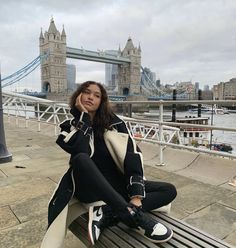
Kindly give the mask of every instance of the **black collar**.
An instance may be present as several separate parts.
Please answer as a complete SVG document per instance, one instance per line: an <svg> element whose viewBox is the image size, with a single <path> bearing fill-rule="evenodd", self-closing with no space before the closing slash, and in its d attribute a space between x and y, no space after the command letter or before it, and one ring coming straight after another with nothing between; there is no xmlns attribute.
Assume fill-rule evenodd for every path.
<svg viewBox="0 0 236 248"><path fill-rule="evenodd" d="M112 119L111 122L110 127L114 126L115 125L123 123L124 121L118 117L118 116L114 114Z"/></svg>

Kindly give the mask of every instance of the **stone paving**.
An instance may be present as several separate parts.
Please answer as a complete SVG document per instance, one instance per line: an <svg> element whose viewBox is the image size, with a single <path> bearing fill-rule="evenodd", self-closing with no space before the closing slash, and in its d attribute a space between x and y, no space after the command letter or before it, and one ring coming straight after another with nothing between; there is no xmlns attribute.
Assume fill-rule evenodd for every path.
<svg viewBox="0 0 236 248"><path fill-rule="evenodd" d="M54 129L48 125L44 125L41 132L37 132L37 125L33 123L27 128L24 127L24 123L19 122L17 127L13 118L7 121L5 118L5 131L8 150L12 153L13 161L8 163L0 164L0 248L34 248L39 247L47 226L47 204L51 195L55 188L58 181L68 166L68 160L69 156L58 147L55 143ZM165 162L165 166L157 166L159 158L157 146L146 144L139 144L144 153L145 171L146 177L150 179L167 181L176 185L178 191L178 195L172 206L171 215L182 220L231 244L236 246L236 187L229 186L227 182L232 176L236 175L236 161L232 160L216 158L206 155L171 149L166 149L164 153ZM65 242L64 247L69 248L84 247L74 235L68 232Z"/></svg>

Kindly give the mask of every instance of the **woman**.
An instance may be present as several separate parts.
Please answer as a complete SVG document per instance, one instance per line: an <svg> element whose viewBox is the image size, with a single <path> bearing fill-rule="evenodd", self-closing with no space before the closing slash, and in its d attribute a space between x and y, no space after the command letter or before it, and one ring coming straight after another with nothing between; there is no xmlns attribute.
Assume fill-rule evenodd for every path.
<svg viewBox="0 0 236 248"><path fill-rule="evenodd" d="M150 217L145 212L161 207L170 203L176 196L176 190L174 186L170 184L162 182L154 182L144 180L142 155L131 136L124 122L113 113L110 107L107 94L102 85L96 82L88 81L78 87L72 96L70 102L71 112L73 119L67 120L60 124L61 132L56 142L63 149L71 155L70 162L70 167L61 180L49 204L49 210L48 215L49 227L41 247L59 247L61 241L57 241L58 237L64 234L66 226L81 213L89 211L88 231L92 245L98 240L101 233L105 228L121 221L141 233L150 240L157 243L165 242L171 238L173 234L172 230ZM71 206L72 199L80 203L80 207L88 206L86 210L81 210L76 211ZM73 217L69 214L73 212Z"/></svg>

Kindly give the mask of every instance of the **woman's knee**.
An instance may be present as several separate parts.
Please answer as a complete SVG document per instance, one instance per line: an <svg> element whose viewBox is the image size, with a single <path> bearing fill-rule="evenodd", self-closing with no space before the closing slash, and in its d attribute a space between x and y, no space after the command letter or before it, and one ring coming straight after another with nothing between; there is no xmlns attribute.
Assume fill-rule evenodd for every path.
<svg viewBox="0 0 236 248"><path fill-rule="evenodd" d="M169 184L168 187L169 195L172 200L171 201L175 199L177 195L177 191L175 186L173 184Z"/></svg>
<svg viewBox="0 0 236 248"><path fill-rule="evenodd" d="M78 161L83 160L81 161L86 160L89 158L90 158L88 154L86 153L79 153L75 155L73 159L74 162L74 160Z"/></svg>
<svg viewBox="0 0 236 248"><path fill-rule="evenodd" d="M75 155L72 160L71 163L72 161L72 166L75 168L80 168L80 169L84 167L87 168L89 163L90 163L91 158L90 158L88 154L84 153L80 153L76 155Z"/></svg>

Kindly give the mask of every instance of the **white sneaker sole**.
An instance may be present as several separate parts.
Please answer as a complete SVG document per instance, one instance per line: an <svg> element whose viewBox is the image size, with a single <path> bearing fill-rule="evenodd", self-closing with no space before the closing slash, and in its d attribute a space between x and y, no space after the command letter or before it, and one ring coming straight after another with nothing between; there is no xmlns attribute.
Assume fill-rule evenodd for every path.
<svg viewBox="0 0 236 248"><path fill-rule="evenodd" d="M95 244L92 233L92 226L93 212L94 207L92 206L90 207L89 208L89 214L88 229L88 236L91 243L93 245Z"/></svg>
<svg viewBox="0 0 236 248"><path fill-rule="evenodd" d="M134 229L136 232L140 234L145 238L154 243L164 243L170 240L173 236L173 230L171 230L171 235L167 238L164 240L156 240L149 238L148 237L143 234L145 233L138 231L140 230Z"/></svg>

